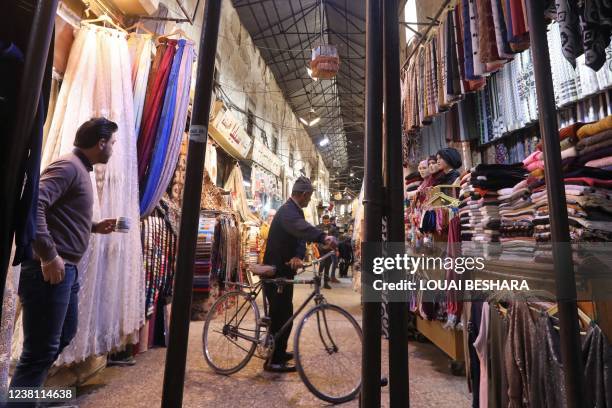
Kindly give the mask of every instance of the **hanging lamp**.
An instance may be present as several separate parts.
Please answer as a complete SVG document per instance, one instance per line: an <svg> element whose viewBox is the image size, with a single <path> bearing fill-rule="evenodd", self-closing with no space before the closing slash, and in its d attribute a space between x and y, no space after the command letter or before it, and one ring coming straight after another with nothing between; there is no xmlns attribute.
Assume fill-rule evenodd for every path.
<svg viewBox="0 0 612 408"><path fill-rule="evenodd" d="M311 76L314 79L330 79L335 77L339 71L340 59L336 45L324 43L324 31L323 24L325 7L324 9L324 0L321 0L320 7L320 21L321 35L320 33L321 44L312 50L312 57L310 62Z"/></svg>

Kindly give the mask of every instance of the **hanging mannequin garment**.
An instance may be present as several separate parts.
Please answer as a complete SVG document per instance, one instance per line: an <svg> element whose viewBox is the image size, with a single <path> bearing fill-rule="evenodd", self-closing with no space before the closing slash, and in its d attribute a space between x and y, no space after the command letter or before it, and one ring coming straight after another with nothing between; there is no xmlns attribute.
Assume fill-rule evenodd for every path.
<svg viewBox="0 0 612 408"><path fill-rule="evenodd" d="M44 154L42 169L60 155L71 150L76 130L82 123L92 117L103 116L118 123L113 155L107 165L97 165L91 182L99 181L94 189L94 220L123 216L131 218L132 224L129 233L115 233L102 236L93 233L89 247L78 266L81 288L79 295L79 320L77 333L71 344L63 350L56 364L67 364L84 360L89 356L102 354L123 346L126 341L133 342L144 319L145 289L142 257L132 255L141 253L138 202L138 185L136 159L136 139L134 131L133 102L130 59L125 35L114 30L91 26L84 26L77 35L69 59L68 66L60 92ZM19 348L22 343L16 341L13 345Z"/></svg>
<svg viewBox="0 0 612 408"><path fill-rule="evenodd" d="M135 130L137 135L140 128L146 93L148 79L151 65L152 45L151 34L139 34L131 33L128 39L128 44L132 67L132 80L134 99L134 108Z"/></svg>

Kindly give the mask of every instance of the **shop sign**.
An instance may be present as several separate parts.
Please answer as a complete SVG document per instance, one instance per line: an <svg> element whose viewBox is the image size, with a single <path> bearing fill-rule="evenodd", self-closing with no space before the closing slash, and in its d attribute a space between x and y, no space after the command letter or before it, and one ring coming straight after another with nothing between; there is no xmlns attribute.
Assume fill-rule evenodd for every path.
<svg viewBox="0 0 612 408"><path fill-rule="evenodd" d="M209 133L220 146L229 153L239 159L245 159L247 156L251 147L252 140L245 131L243 127L231 111L221 108L214 117L210 124Z"/></svg>
<svg viewBox="0 0 612 408"><path fill-rule="evenodd" d="M278 177L281 175L282 163L281 159L276 155L258 139L253 142L253 147L251 153L251 160Z"/></svg>

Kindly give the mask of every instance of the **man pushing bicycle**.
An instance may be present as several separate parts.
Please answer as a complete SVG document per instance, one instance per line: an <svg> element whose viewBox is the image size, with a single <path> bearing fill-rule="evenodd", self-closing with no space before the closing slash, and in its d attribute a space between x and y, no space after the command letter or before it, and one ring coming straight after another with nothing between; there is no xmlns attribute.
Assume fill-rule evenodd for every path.
<svg viewBox="0 0 612 408"><path fill-rule="evenodd" d="M307 208L312 196L313 188L311 181L305 177L299 177L294 185L291 196L278 210L270 226L268 241L264 255L263 264L276 266L276 278L283 278L292 279L295 275L295 271L302 266L306 250L306 242L313 242L328 245L335 250L337 246L337 240L332 236L328 236L321 230L306 222L302 208ZM270 324L269 331L275 335L293 315L293 285L285 285L281 291L274 283L265 283L264 288L264 293L269 304ZM295 366L287 363L293 359L293 353L286 352L287 342L291 332L291 324L278 338L271 357L264 365L265 371L280 372L296 372Z"/></svg>

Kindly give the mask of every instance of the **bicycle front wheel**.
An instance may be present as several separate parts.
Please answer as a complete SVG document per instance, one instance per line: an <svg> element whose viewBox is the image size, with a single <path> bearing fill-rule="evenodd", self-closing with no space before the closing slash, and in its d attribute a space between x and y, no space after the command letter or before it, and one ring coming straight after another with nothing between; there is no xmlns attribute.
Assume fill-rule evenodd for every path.
<svg viewBox="0 0 612 408"><path fill-rule="evenodd" d="M219 374L230 375L242 369L252 357L256 349L260 334L259 311L254 301L244 292L235 291L226 293L219 298L212 306L207 315L203 331L203 348L204 356L209 366Z"/></svg>
<svg viewBox="0 0 612 408"><path fill-rule="evenodd" d="M298 372L303 382L314 395L327 402L334 403L341 403L354 399L360 391L361 379L361 355L362 331L356 320L347 312L338 306L326 304L320 304L308 311L299 323L295 336L294 343L295 360Z"/></svg>

